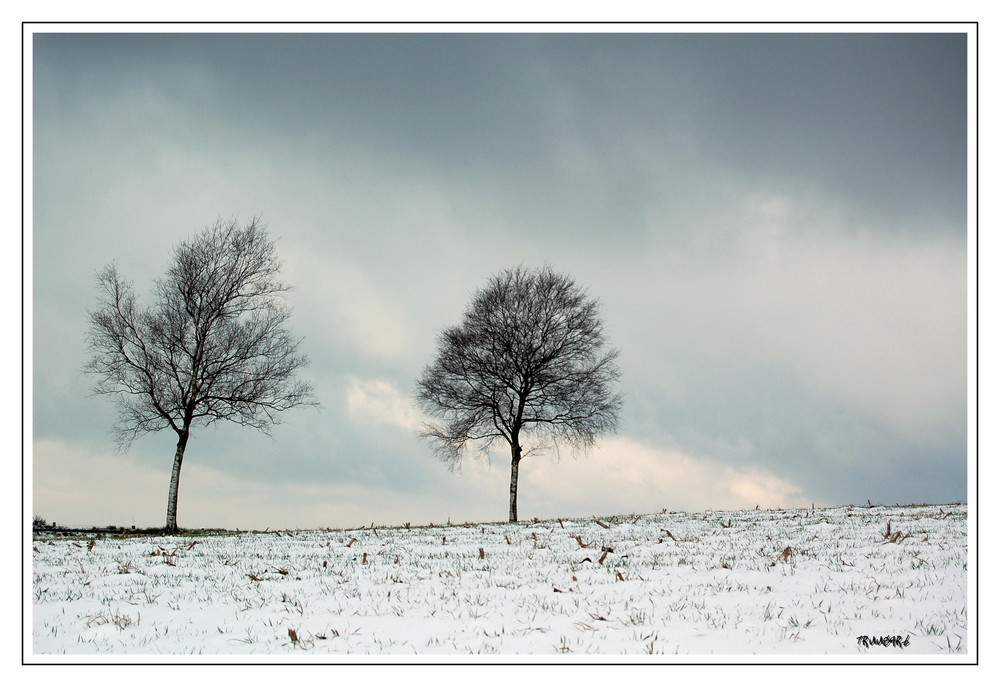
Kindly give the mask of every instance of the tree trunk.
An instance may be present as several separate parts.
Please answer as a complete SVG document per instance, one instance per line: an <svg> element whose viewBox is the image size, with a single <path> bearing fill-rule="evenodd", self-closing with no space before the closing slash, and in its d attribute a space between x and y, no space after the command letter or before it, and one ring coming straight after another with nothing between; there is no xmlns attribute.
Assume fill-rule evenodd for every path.
<svg viewBox="0 0 1000 687"><path fill-rule="evenodd" d="M180 432L174 459L168 497L165 531L169 533L175 533L178 531L177 522L177 508L179 480L184 453L189 436L187 430Z"/></svg>
<svg viewBox="0 0 1000 687"><path fill-rule="evenodd" d="M521 448L516 441L511 445L512 456L510 490L509 515L509 522L515 522L518 520L517 509L517 487L519 463L521 459Z"/></svg>

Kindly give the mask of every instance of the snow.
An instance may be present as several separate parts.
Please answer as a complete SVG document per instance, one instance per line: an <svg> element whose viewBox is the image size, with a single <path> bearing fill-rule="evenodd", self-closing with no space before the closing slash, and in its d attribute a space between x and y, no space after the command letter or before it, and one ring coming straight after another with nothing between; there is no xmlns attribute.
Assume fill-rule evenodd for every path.
<svg viewBox="0 0 1000 687"><path fill-rule="evenodd" d="M772 659L839 655L862 661L968 660L968 516L965 504L952 505L652 514L534 522L160 536L113 536L78 539L39 533L32 543L31 661L58 662L59 655L103 657L133 655L149 660L200 655L303 661L426 660L515 656L549 660L644 660L713 655ZM886 647L858 637L890 638Z"/></svg>

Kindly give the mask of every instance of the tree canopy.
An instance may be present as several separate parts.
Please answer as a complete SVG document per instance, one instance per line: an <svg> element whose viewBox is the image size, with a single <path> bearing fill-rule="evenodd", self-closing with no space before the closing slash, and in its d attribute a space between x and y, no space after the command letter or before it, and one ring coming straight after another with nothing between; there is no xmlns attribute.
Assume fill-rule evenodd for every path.
<svg viewBox="0 0 1000 687"><path fill-rule="evenodd" d="M89 343L92 357L84 370L95 375L94 392L115 397L119 412L115 429L116 442L123 451L140 435L169 428L177 434L178 442L168 504L167 529L176 529L176 488L185 447L192 427L224 420L268 433L282 412L298 406L315 404L310 385L294 376L309 361L299 350L300 342L285 327L292 310L282 296L291 288L279 280L280 263L275 254L275 244L257 217L242 227L234 220L219 222L176 247L167 274L155 282L152 305L141 306L132 286L112 263L97 274L100 302L90 313Z"/></svg>
<svg viewBox="0 0 1000 687"><path fill-rule="evenodd" d="M460 325L445 330L439 337L437 358L425 369L417 384L417 399L422 410L437 420L425 425L422 433L451 467L458 467L470 442L485 452L497 441L508 443L512 456L510 520L517 520L516 498L517 466L526 453L522 444L525 439L589 449L600 435L616 430L622 399L614 389L621 374L616 365L618 351L607 347L598 302L566 275L558 274L547 266L534 271L519 266L496 275L473 296Z"/></svg>

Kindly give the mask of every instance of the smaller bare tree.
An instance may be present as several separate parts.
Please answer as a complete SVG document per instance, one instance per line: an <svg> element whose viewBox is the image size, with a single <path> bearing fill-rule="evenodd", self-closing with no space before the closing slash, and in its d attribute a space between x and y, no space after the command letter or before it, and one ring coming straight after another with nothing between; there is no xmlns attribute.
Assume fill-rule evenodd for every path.
<svg viewBox="0 0 1000 687"><path fill-rule="evenodd" d="M558 274L547 266L541 270L511 269L491 278L487 285L475 294L460 326L446 329L439 338L438 356L417 381L417 400L422 410L440 421L425 425L422 435L430 439L440 457L453 468L459 466L467 444L476 442L484 453L497 441L508 443L511 453L509 521L517 521L517 492L519 464L527 452L521 443L528 437L558 445L561 441L582 449L591 447L599 435L616 429L622 399L613 389L620 375L615 362L618 352L606 346L598 303L567 276Z"/></svg>
<svg viewBox="0 0 1000 687"><path fill-rule="evenodd" d="M94 392L115 396L120 413L114 429L117 446L124 452L139 435L168 428L178 435L167 503L166 531L176 532L179 476L191 428L224 420L268 432L281 412L299 406L316 404L309 384L295 378L296 372L308 362L298 350L301 341L292 337L284 325L292 312L282 296L291 288L280 281L274 242L256 216L245 226L222 220L175 248L173 261L166 275L155 282L154 305L142 308L130 283L124 280L112 264L96 276L101 295L98 307L90 312L89 344L92 356L84 371L97 375Z"/></svg>

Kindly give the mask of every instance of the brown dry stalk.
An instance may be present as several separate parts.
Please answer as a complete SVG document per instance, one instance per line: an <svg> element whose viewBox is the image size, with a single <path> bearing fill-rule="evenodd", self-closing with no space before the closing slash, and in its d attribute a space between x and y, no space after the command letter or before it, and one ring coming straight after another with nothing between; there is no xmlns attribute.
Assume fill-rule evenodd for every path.
<svg viewBox="0 0 1000 687"><path fill-rule="evenodd" d="M904 532L898 530L894 532L891 529L891 521L888 521L885 532L883 534L884 540L893 543L899 543L912 535L902 533Z"/></svg>
<svg viewBox="0 0 1000 687"><path fill-rule="evenodd" d="M892 522L891 520L885 524L885 532L881 533L884 540L893 544L897 544L914 535L905 534L900 530L892 531Z"/></svg>

